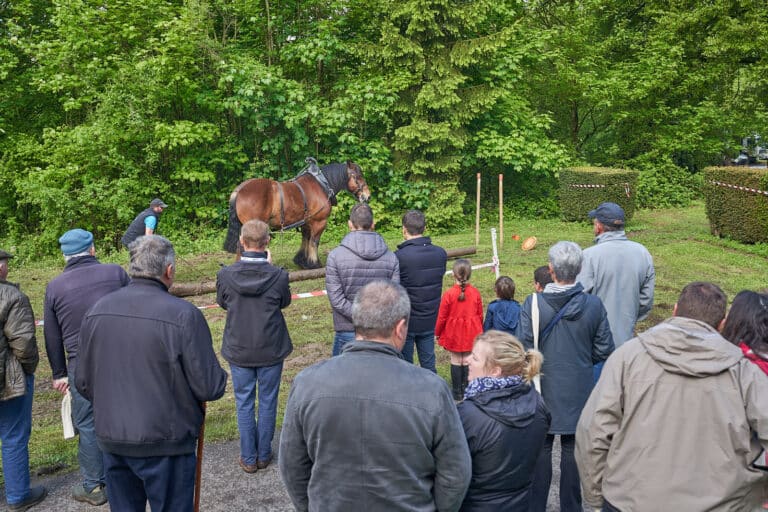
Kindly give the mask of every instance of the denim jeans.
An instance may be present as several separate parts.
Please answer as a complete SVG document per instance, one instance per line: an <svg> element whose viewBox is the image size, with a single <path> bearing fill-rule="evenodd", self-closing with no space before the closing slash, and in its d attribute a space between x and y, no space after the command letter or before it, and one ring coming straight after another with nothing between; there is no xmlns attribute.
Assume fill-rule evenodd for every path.
<svg viewBox="0 0 768 512"><path fill-rule="evenodd" d="M354 331L335 331L334 339L333 343L332 356L336 356L340 355L344 346L349 342L354 341L355 337Z"/></svg>
<svg viewBox="0 0 768 512"><path fill-rule="evenodd" d="M401 352L406 361L413 364L414 344L418 354L419 362L421 367L436 373L435 358L435 341L434 330L416 333L408 332L405 343Z"/></svg>
<svg viewBox="0 0 768 512"><path fill-rule="evenodd" d="M283 365L283 361L275 365L266 367L239 367L230 363L231 376L236 404L238 428L240 435L240 453L244 463L251 465L259 461L268 461L272 455L271 446L275 430L279 390ZM258 420L256 420L254 406L257 384L258 386Z"/></svg>
<svg viewBox="0 0 768 512"><path fill-rule="evenodd" d="M193 510L196 457L194 453L174 456L140 457L129 457L104 452L104 462L108 492L108 499L111 510L123 512L145 512L147 500L153 512L172 512Z"/></svg>
<svg viewBox="0 0 768 512"><path fill-rule="evenodd" d="M102 453L97 443L94 424L92 404L78 392L75 385L75 368L69 367L68 378L71 396L72 416L73 422L79 434L78 457L83 486L85 490L89 492L98 486L105 484L105 478Z"/></svg>
<svg viewBox="0 0 768 512"><path fill-rule="evenodd" d="M19 504L29 496L30 484L28 444L31 432L32 412L32 405L34 389L34 375L26 375L26 395L5 401L0 401L0 441L2 445L2 465L5 482L6 499L9 505Z"/></svg>
<svg viewBox="0 0 768 512"><path fill-rule="evenodd" d="M575 435L560 435L561 448L560 479L560 512L582 512L582 504L579 475L574 455L575 441ZM531 490L530 512L542 512L546 510L552 475L552 451L555 435L548 434L536 465Z"/></svg>

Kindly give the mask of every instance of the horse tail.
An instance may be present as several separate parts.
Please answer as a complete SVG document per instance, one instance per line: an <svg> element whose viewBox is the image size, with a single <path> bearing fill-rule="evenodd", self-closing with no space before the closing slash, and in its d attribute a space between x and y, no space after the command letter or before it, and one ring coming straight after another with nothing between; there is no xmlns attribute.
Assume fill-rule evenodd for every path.
<svg viewBox="0 0 768 512"><path fill-rule="evenodd" d="M236 253L242 224L237 214L236 204L238 188L230 195L229 206L229 216L228 229L223 248L230 253Z"/></svg>

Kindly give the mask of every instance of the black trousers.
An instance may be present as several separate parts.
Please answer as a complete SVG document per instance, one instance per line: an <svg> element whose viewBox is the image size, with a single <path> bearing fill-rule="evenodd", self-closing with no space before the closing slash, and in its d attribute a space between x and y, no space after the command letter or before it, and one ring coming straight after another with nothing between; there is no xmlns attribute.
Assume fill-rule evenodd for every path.
<svg viewBox="0 0 768 512"><path fill-rule="evenodd" d="M575 444L575 435L560 435L561 449L560 474L560 512L582 512L582 503L579 476L574 454ZM531 491L530 512L545 512L552 478L552 451L555 436L548 434L536 465Z"/></svg>

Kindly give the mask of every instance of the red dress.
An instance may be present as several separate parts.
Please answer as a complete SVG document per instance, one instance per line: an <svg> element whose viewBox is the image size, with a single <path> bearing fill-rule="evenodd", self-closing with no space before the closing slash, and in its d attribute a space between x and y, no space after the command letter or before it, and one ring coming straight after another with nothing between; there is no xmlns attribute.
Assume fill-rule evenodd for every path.
<svg viewBox="0 0 768 512"><path fill-rule="evenodd" d="M476 335L483 333L483 307L481 295L477 289L469 284L465 284L465 301L458 301L461 290L460 285L456 284L442 296L434 335L439 338L438 344L452 352L471 352Z"/></svg>

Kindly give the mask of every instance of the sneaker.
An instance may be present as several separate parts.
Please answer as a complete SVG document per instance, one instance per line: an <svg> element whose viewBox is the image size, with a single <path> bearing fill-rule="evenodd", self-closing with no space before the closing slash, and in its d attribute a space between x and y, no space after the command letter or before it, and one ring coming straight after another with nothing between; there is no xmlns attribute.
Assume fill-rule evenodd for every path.
<svg viewBox="0 0 768 512"><path fill-rule="evenodd" d="M246 464L242 458L239 459L239 464L243 471L250 474L255 473L256 473L259 468L258 463L256 464Z"/></svg>
<svg viewBox="0 0 768 512"><path fill-rule="evenodd" d="M14 504L9 504L8 509L11 511L25 511L43 501L47 495L47 489L43 486L38 486L30 488L28 497L21 502Z"/></svg>
<svg viewBox="0 0 768 512"><path fill-rule="evenodd" d="M76 485L72 492L72 497L77 501L87 503L91 505L98 506L105 504L107 501L107 497L104 485L98 485L88 493L82 485Z"/></svg>
<svg viewBox="0 0 768 512"><path fill-rule="evenodd" d="M271 462L272 462L273 458L271 455L268 459L262 460L257 460L257 461L256 465L258 469L262 470L267 468Z"/></svg>

